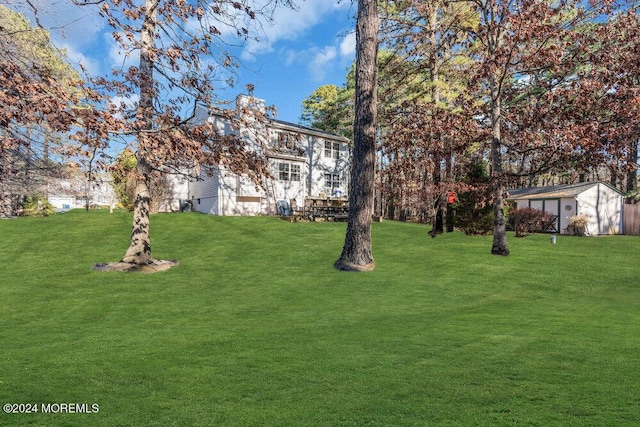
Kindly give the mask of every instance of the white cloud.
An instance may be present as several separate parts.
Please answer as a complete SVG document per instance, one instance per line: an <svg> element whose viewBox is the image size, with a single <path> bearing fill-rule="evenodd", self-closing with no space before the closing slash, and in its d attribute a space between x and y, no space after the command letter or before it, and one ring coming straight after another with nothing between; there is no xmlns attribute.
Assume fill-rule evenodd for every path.
<svg viewBox="0 0 640 427"><path fill-rule="evenodd" d="M85 69L88 75L92 76L96 76L100 71L100 67L97 61L93 58L88 57L82 53L77 50L74 46L63 44L61 48L66 50L66 55L68 59L72 66L78 70L82 69L80 66Z"/></svg>
<svg viewBox="0 0 640 427"><path fill-rule="evenodd" d="M289 49L284 49L278 52L280 56L285 58L283 62L286 67L293 66L306 66L311 80L315 82L322 82L326 76L339 69L342 70L346 68L353 62L355 55L355 33L351 32L346 35L338 34L334 40L334 44L321 47L316 46L303 50L297 51Z"/></svg>
<svg viewBox="0 0 640 427"><path fill-rule="evenodd" d="M355 56L356 41L355 32L349 32L344 38L340 44L340 52L341 56L351 58Z"/></svg>
<svg viewBox="0 0 640 427"><path fill-rule="evenodd" d="M308 69L311 76L313 80L317 82L321 82L325 77L328 68L337 55L337 49L332 46L327 46L315 54L315 56L309 64Z"/></svg>
<svg viewBox="0 0 640 427"><path fill-rule="evenodd" d="M298 58L298 54L297 52L293 50L287 49L280 53L285 57L284 65L287 67L292 65L296 63Z"/></svg>
<svg viewBox="0 0 640 427"><path fill-rule="evenodd" d="M109 103L117 109L123 108L126 110L130 111L137 107L139 100L139 94L132 94L128 97L120 96L115 96L109 99ZM123 116L119 113L117 115L120 119Z"/></svg>
<svg viewBox="0 0 640 427"><path fill-rule="evenodd" d="M336 35L332 45L326 45L322 47L313 46L303 50L283 49L278 50L277 56L284 59L281 61L284 67L306 67L310 80L317 83L323 81L326 76L338 70L342 71L346 68L353 62L355 55L355 34L352 32L346 35L340 34Z"/></svg>
<svg viewBox="0 0 640 427"><path fill-rule="evenodd" d="M98 10L95 5L79 6L73 4L71 0L31 0L30 4L23 0L9 0L7 5L25 15L34 26L38 24L49 31L54 39L60 44L64 43L75 47L92 42L105 26L105 22L98 15Z"/></svg>
<svg viewBox="0 0 640 427"><path fill-rule="evenodd" d="M339 10L347 10L350 6L348 2L338 2L323 0L306 0L297 2L298 8L294 10L287 8L281 7L276 10L271 23L264 24L262 27L253 29L254 31L258 30L259 34L258 40L250 40L247 44L246 48L242 55L243 60L254 59L256 55L272 52L274 43L284 40L294 40L302 36L326 18L326 16Z"/></svg>
<svg viewBox="0 0 640 427"><path fill-rule="evenodd" d="M132 66L137 66L139 63L139 51L135 50L128 52L124 51L120 45L114 40L112 35L105 33L103 37L105 45L109 46L108 54L109 62L109 66L111 69L124 70Z"/></svg>

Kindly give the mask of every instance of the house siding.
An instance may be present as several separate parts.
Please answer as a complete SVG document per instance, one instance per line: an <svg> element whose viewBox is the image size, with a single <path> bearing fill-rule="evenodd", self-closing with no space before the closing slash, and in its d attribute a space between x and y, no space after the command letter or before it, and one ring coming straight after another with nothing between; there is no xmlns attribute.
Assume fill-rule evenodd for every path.
<svg viewBox="0 0 640 427"><path fill-rule="evenodd" d="M87 190L90 205L105 206L110 206L115 203L116 197L110 180L105 176L100 176L99 178L88 183L85 177L78 177L67 179L51 179L47 186L47 200L58 210L65 210L77 208L85 208L86 204Z"/></svg>
<svg viewBox="0 0 640 427"><path fill-rule="evenodd" d="M256 187L254 183L221 167L216 168L213 176L201 175L201 180L190 184L189 189L190 197L193 203L193 210L213 215L245 215L276 214L278 200L284 200L302 207L306 196L332 195L333 190L339 190L344 196L347 192L350 153L347 139L320 131L288 123L272 120L267 127L268 141L264 145L253 139L247 138L247 148L265 155L269 161L272 177L263 181L262 186ZM207 119L222 134L230 134L233 130L223 117L214 115ZM246 97L240 97L238 101L241 105L264 105L264 101L247 101ZM327 141L332 149L325 155L325 145ZM252 135L260 135L262 132L248 132ZM203 118L202 112L197 117ZM266 148L267 152L261 151Z"/></svg>
<svg viewBox="0 0 640 427"><path fill-rule="evenodd" d="M306 158L271 158L270 162L273 179L271 182L273 195L271 197L272 200L285 200L289 201L294 200L301 206L306 195L306 184L309 180L309 175L306 160ZM280 179L280 165L285 165L288 167L295 167L299 168L299 175L298 180Z"/></svg>
<svg viewBox="0 0 640 427"><path fill-rule="evenodd" d="M216 215L220 215L219 202L219 171L217 167L213 172L213 176L209 177L203 173L202 180L189 182L189 188L190 198L192 202L192 209L199 212Z"/></svg>

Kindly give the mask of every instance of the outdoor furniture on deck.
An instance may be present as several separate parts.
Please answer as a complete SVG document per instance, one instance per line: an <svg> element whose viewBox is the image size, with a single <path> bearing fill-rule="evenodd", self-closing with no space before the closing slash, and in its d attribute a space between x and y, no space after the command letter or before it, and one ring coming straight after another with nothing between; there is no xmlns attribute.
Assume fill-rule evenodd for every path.
<svg viewBox="0 0 640 427"><path fill-rule="evenodd" d="M345 220L348 215L348 199L344 197L307 197L305 200L305 210L304 214L311 220L321 219L329 221L334 221Z"/></svg>

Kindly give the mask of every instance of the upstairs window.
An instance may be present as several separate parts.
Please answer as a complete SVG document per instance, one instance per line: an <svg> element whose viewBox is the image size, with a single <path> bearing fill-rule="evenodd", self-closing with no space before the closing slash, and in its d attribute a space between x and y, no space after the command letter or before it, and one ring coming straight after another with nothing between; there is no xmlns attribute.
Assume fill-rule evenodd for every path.
<svg viewBox="0 0 640 427"><path fill-rule="evenodd" d="M339 142L325 141L324 147L325 147L324 153L324 157L326 158L339 159L340 157L340 146Z"/></svg>
<svg viewBox="0 0 640 427"><path fill-rule="evenodd" d="M275 152L294 155L300 156L304 156L305 151L302 145L301 138L299 134L289 132L279 131L276 133L277 137L272 141L272 148Z"/></svg>

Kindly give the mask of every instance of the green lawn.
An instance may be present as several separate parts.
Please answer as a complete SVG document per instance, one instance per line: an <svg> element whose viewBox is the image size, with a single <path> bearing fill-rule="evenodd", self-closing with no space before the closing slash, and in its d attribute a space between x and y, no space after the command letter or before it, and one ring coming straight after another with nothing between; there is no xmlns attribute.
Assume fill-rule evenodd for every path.
<svg viewBox="0 0 640 427"><path fill-rule="evenodd" d="M387 222L372 225L376 271L368 273L337 272L332 267L342 248L345 223L289 223L272 218L228 218L189 214L161 214L152 217L152 243L155 258L180 260L180 266L157 274L108 273L91 271L92 263L118 261L127 247L131 216L121 212L73 212L42 219L24 218L0 222L0 403L50 404L57 403L99 404L99 412L87 414L0 414L0 425L87 426L264 426L551 425L640 425L640 238L623 236L590 238L559 236L555 246L545 234L510 240L511 257L490 256L491 237L468 237L461 233L448 233L431 240L426 226Z"/></svg>

